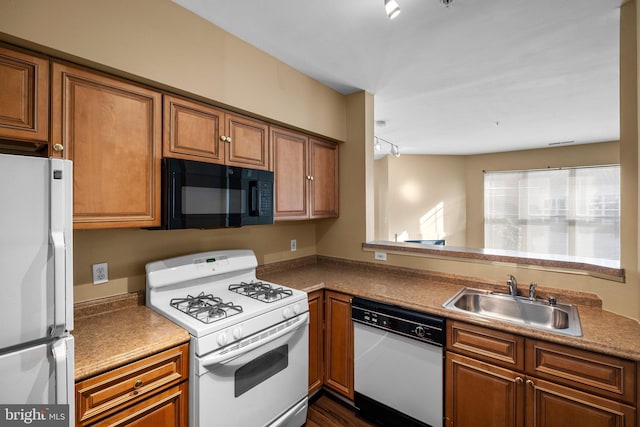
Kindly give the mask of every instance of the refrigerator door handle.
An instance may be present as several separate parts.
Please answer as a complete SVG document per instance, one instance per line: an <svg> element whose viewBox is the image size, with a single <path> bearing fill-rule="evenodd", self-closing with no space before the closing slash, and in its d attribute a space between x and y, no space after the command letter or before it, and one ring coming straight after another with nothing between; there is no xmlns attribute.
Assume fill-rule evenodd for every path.
<svg viewBox="0 0 640 427"><path fill-rule="evenodd" d="M72 179L70 169L66 168L63 160L51 159L50 182L50 240L53 247L53 260L54 272L53 276L54 304L54 320L52 328L49 332L51 336L61 335L67 327L67 322L71 319L67 319L67 298L72 297L67 295L67 277L72 272L67 270L68 264L66 248L71 243L66 241L65 230L66 226L65 222L66 209L70 195L67 190L69 186L68 182Z"/></svg>
<svg viewBox="0 0 640 427"><path fill-rule="evenodd" d="M74 348L74 337L70 335L62 339L56 340L51 347L55 371L55 376L56 380L55 385L55 404L61 404L68 405L69 410L68 414L69 424L71 426L75 425L75 395Z"/></svg>

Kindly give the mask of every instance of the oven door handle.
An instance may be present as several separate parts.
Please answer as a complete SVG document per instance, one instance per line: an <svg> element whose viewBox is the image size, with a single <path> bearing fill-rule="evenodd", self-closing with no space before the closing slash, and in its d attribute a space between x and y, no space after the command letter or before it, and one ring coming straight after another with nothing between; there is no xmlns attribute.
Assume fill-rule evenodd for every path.
<svg viewBox="0 0 640 427"><path fill-rule="evenodd" d="M301 327L307 325L309 317L308 311L283 323L287 326L280 325L272 327L269 331L265 331L255 334L260 336L266 332L270 334L261 339L243 346L236 345L237 348L227 351L222 350L200 360L201 366L209 366L219 364L226 364L237 357L246 353L254 349L269 343L283 336L288 334ZM288 321L290 324L286 325Z"/></svg>

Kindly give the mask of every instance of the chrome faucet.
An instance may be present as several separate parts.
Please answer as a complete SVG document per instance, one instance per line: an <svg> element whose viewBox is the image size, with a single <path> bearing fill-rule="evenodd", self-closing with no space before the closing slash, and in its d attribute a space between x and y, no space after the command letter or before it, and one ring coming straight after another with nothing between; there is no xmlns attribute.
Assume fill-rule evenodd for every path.
<svg viewBox="0 0 640 427"><path fill-rule="evenodd" d="M517 287L517 281L515 277L509 273L508 277L507 284L510 296L517 296L518 292Z"/></svg>
<svg viewBox="0 0 640 427"><path fill-rule="evenodd" d="M534 301L536 297L536 288L537 284L533 282L531 282L529 286L529 300Z"/></svg>

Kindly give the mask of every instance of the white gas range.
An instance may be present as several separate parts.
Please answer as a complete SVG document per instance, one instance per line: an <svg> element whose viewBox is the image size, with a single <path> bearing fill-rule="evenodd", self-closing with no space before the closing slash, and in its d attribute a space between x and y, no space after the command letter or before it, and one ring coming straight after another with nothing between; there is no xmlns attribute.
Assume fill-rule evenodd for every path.
<svg viewBox="0 0 640 427"><path fill-rule="evenodd" d="M284 426L299 427L306 422L308 367L308 305L306 292L258 280L256 276L257 259L251 250L229 250L200 253L153 262L146 265L147 279L147 305L190 332L189 426Z"/></svg>

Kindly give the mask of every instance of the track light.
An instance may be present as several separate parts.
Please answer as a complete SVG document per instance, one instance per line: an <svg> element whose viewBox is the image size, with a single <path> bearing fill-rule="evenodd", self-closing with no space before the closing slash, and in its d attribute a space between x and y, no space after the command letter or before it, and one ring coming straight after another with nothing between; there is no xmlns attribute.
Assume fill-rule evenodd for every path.
<svg viewBox="0 0 640 427"><path fill-rule="evenodd" d="M398 3L394 0L385 0L385 10L389 18L389 19L393 19L399 15L400 13L400 9Z"/></svg>
<svg viewBox="0 0 640 427"><path fill-rule="evenodd" d="M385 0L384 4L385 6L385 10L389 18L389 19L393 19L400 14L400 8L396 0ZM441 4L448 8L455 0L440 0Z"/></svg>
<svg viewBox="0 0 640 427"><path fill-rule="evenodd" d="M382 146L381 142L383 142L390 145L390 152L393 156L398 157L400 156L400 152L398 146L388 141L383 139L376 136L374 136L374 147L375 151L380 151Z"/></svg>

